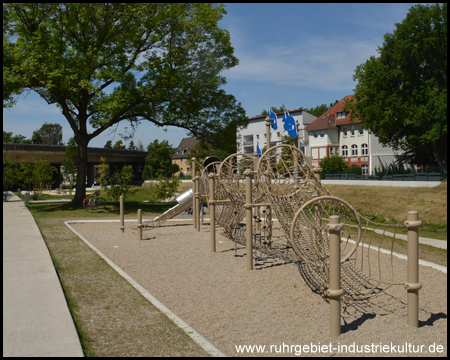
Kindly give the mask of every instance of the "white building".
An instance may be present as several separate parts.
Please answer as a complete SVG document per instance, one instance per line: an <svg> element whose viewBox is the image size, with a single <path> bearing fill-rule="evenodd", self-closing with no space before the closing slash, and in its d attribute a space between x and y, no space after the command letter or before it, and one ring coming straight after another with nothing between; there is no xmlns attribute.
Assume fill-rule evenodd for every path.
<svg viewBox="0 0 450 360"><path fill-rule="evenodd" d="M352 96L350 94L337 103L318 118L306 128L309 139L309 146L306 150L305 155L312 157L312 167L318 167L321 159L325 157L337 154L344 158L349 166L357 166L361 167L363 175L374 175L374 169L383 166L387 168L388 165L396 162L396 156L398 153L389 147L383 147L375 136L361 126L361 120L357 119L352 122L350 113L344 112L343 108L345 100L351 100Z"/></svg>
<svg viewBox="0 0 450 360"><path fill-rule="evenodd" d="M237 132L237 141L238 143L237 152L253 155L257 149L257 144L259 141L259 146L262 152L264 147L269 148L276 145L282 144L284 139L289 133L283 129L284 122L282 122L283 112L276 113L278 126L277 130L273 130L271 126L270 129L271 145L267 147L266 130L265 120L267 116L266 115L250 118L247 128ZM304 129L316 119L316 117L309 113L300 109L289 111L289 115L293 116L297 123L299 142L299 148L305 153L308 147L307 134Z"/></svg>

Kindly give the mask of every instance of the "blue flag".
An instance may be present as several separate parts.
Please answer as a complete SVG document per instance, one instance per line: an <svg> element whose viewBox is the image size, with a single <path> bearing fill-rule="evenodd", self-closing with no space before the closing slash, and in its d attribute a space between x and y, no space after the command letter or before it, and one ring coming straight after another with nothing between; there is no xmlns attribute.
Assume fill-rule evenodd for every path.
<svg viewBox="0 0 450 360"><path fill-rule="evenodd" d="M297 133L297 127L295 119L288 113L290 112L284 112L284 115L282 120L284 123L284 130L288 132L289 136L293 138L296 138L298 134Z"/></svg>
<svg viewBox="0 0 450 360"><path fill-rule="evenodd" d="M257 147L258 157L261 157L262 155L262 154L261 150L259 146L259 142L257 142Z"/></svg>
<svg viewBox="0 0 450 360"><path fill-rule="evenodd" d="M277 117L275 113L270 109L269 108L268 115L271 119L271 122L273 130L277 130L278 126L277 125Z"/></svg>

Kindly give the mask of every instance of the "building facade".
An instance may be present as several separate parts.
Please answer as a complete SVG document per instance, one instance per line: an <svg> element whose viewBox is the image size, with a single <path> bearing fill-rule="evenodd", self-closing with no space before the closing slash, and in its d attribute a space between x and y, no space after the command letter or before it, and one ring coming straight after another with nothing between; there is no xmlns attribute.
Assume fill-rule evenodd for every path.
<svg viewBox="0 0 450 360"><path fill-rule="evenodd" d="M248 127L237 132L237 152L253 155L257 150L257 143L262 151L264 147L269 148L276 145L282 144L288 132L284 130L282 120L283 116L283 112L278 113L276 113L278 126L277 130L270 129L270 135L271 139L269 147L267 146L266 131L266 127L265 123L266 115L251 118L250 117ZM308 145L305 127L313 122L316 118L316 117L301 109L297 109L288 112L293 116L297 123L299 142L299 148L304 152Z"/></svg>
<svg viewBox="0 0 450 360"><path fill-rule="evenodd" d="M327 156L331 156L337 154L343 157L349 166L357 166L361 167L363 175L374 175L374 169L383 166L387 166L395 162L397 153L391 148L387 147L383 147L375 136L361 126L361 120L350 121L350 114L343 111L344 103L346 99L352 99L352 96L347 96L340 101L319 117L312 123L306 127L310 145L305 154L312 157L312 167L319 167L320 160Z"/></svg>
<svg viewBox="0 0 450 360"><path fill-rule="evenodd" d="M172 164L178 164L180 171L173 175L177 177L184 176L188 176L192 175L190 165L188 164L189 154L190 150L197 144L198 140L194 138L183 138L172 157Z"/></svg>

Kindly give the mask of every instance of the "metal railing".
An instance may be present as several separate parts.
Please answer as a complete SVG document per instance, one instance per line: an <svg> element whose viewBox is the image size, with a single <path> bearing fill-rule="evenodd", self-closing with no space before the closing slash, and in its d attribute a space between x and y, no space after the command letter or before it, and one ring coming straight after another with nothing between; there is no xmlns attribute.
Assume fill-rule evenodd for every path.
<svg viewBox="0 0 450 360"><path fill-rule="evenodd" d="M445 177L444 173L428 172L421 173L396 174L382 175L364 175L348 174L344 173L340 174L323 174L323 179L326 180L374 180L397 181L442 181Z"/></svg>

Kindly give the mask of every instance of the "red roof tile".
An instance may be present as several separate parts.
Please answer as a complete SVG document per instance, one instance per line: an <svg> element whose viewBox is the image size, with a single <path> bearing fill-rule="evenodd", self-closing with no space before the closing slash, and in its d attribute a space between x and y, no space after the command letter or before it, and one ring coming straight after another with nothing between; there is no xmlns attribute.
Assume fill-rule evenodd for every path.
<svg viewBox="0 0 450 360"><path fill-rule="evenodd" d="M346 99L353 99L353 95L348 95L341 100L336 104L324 113L304 129L308 131L321 130L329 128L337 128L336 126L339 126L347 124L358 123L362 121L358 119L352 122L350 120L350 112L343 118L337 118L337 113L342 112L343 110L344 103ZM331 127L327 119L331 116L335 116L335 122L333 118L336 127Z"/></svg>

